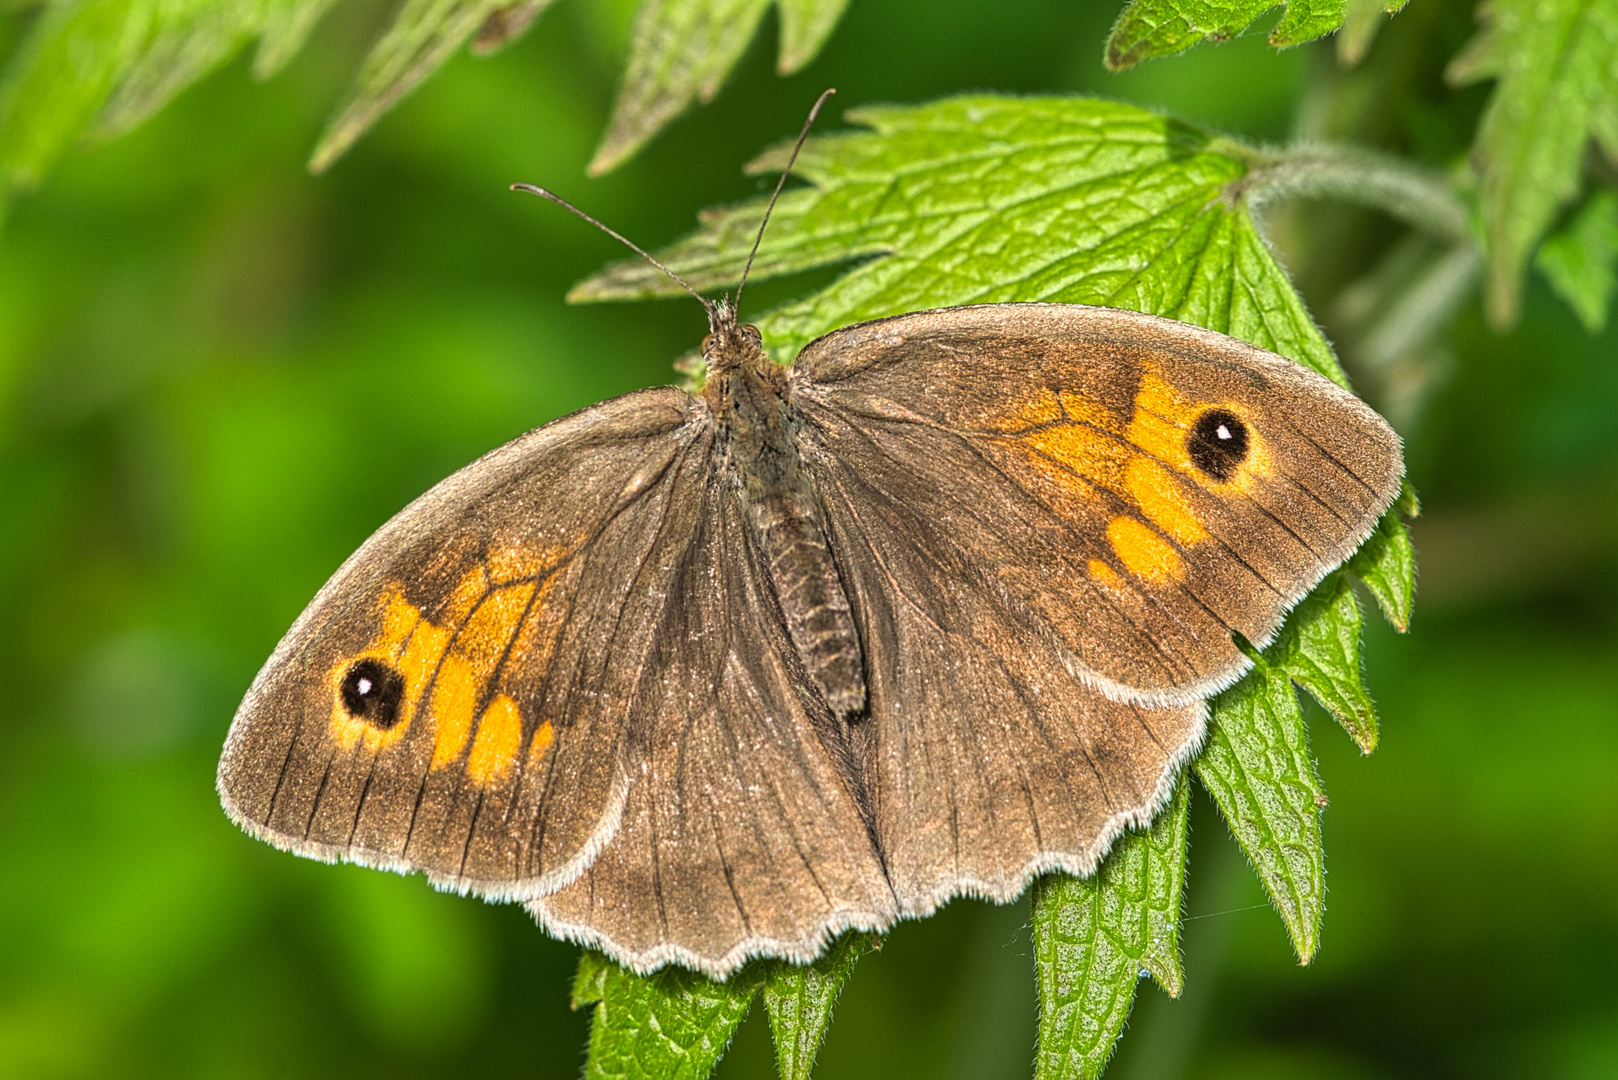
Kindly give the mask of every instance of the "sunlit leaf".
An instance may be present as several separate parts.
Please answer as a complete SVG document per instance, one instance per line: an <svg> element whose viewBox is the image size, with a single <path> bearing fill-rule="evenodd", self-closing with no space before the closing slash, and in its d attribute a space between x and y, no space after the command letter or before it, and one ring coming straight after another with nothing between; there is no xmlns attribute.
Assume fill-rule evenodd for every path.
<svg viewBox="0 0 1618 1080"><path fill-rule="evenodd" d="M1307 730L1289 674L1259 659L1248 677L1213 700L1210 739L1194 765L1198 777L1214 799L1232 833L1253 866L1286 927L1300 961L1308 964L1317 949L1324 896L1324 860L1319 819L1325 800L1308 744Z"/></svg>
<svg viewBox="0 0 1618 1080"><path fill-rule="evenodd" d="M1523 274L1531 256L1560 209L1577 195L1584 152L1588 141L1618 106L1618 5L1609 0L1496 0L1478 9L1487 22L1485 27L1448 69L1450 81L1463 84L1491 77L1498 81L1476 136L1473 158L1482 180L1482 215L1487 251L1486 305L1491 318L1499 327L1514 324L1518 315Z"/></svg>
<svg viewBox="0 0 1618 1080"><path fill-rule="evenodd" d="M860 957L871 948L872 938L868 934L853 932L839 939L825 955L807 966L775 961L767 965L763 994L775 1046L779 1080L807 1080L831 1020L833 1008Z"/></svg>
<svg viewBox="0 0 1618 1080"><path fill-rule="evenodd" d="M1099 1077L1127 1020L1140 976L1148 972L1176 997L1182 985L1178 940L1187 847L1188 784L1181 780L1170 803L1147 831L1129 834L1117 843L1097 874L1087 880L1053 874L1036 884L1033 907L1033 937L1039 987L1039 1043L1035 1069L1036 1080Z"/></svg>

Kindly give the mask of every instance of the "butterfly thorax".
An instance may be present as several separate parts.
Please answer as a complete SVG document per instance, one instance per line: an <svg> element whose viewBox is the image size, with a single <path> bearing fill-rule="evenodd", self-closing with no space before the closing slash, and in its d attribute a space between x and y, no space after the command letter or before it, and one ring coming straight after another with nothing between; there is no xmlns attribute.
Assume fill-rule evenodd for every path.
<svg viewBox="0 0 1618 1080"><path fill-rule="evenodd" d="M820 501L803 466L798 436L801 423L792 402L786 369L765 357L757 329L723 316L702 346L709 373L703 395L715 418L720 469L737 482L791 640L822 698L835 713L846 716L862 711L866 701L862 654L843 583L828 542Z"/></svg>

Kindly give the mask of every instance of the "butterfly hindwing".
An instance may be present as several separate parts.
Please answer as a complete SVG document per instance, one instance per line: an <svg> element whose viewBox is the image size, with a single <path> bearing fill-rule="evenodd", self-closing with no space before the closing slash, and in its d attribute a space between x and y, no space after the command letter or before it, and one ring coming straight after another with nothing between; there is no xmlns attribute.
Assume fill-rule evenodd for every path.
<svg viewBox="0 0 1618 1080"><path fill-rule="evenodd" d="M1229 338L1152 316L1077 305L1003 304L926 311L839 330L810 344L799 356L792 381L806 420L806 453L839 460L897 498L987 574L1024 626L1061 644L1075 671L1113 698L1160 704L1192 702L1233 681L1247 665L1232 634L1262 645L1272 636L1289 608L1362 542L1397 493L1402 467L1398 438L1376 414L1341 388L1300 366Z"/></svg>
<svg viewBox="0 0 1618 1080"><path fill-rule="evenodd" d="M1206 709L1202 701L1160 708L1111 701L1070 672L1055 641L1029 630L1008 607L983 553L969 549L906 487L884 489L891 476L862 469L860 456L823 458L816 471L865 650L870 713L853 725L855 741L875 809L878 835L902 913L920 917L960 893L1009 901L1038 873L1054 869L1087 876L1123 828L1147 822L1169 793L1177 766L1201 743ZM816 436L827 438L836 421L823 416Z"/></svg>
<svg viewBox="0 0 1618 1080"><path fill-rule="evenodd" d="M668 388L631 394L546 426L495 451L434 488L377 532L324 587L260 672L236 716L218 774L226 809L252 833L303 854L426 872L438 885L502 897L535 896L578 874L615 829L629 782L622 755L627 702L635 696L663 599L697 527L696 505L710 469L711 424L688 394Z"/></svg>
<svg viewBox="0 0 1618 1080"><path fill-rule="evenodd" d="M751 955L785 956L805 963L819 953L831 934L850 927L883 929L899 914L871 833L870 814L851 754L848 724L832 715L815 693L791 643L734 485L714 484L704 493L701 528L677 574L649 659L659 678L645 682L633 706L629 740L635 772L619 831L584 875L560 891L530 903L531 910L553 933L608 949L621 963L643 971L674 960L721 977Z"/></svg>

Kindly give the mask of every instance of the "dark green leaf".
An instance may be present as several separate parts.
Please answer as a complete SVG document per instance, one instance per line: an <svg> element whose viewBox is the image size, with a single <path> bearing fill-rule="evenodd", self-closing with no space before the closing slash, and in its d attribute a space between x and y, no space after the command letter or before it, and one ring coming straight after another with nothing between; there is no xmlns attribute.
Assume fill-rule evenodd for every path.
<svg viewBox="0 0 1618 1080"><path fill-rule="evenodd" d="M1333 574L1291 612L1281 635L1265 654L1272 664L1282 669L1336 718L1365 754L1374 750L1378 737L1378 724L1374 705L1362 685L1360 646L1362 618L1359 603L1348 580L1341 574Z"/></svg>
<svg viewBox="0 0 1618 1080"><path fill-rule="evenodd" d="M836 1001L860 957L872 947L872 937L859 931L845 935L814 963L802 966L781 962L770 962L762 989L774 1040L780 1080L807 1080L827 1030Z"/></svg>
<svg viewBox="0 0 1618 1080"><path fill-rule="evenodd" d="M1464 83L1491 77L1499 80L1475 139L1474 162L1482 178L1482 214L1487 250L1486 305L1492 320L1501 327L1516 323L1523 274L1531 255L1561 207L1577 195L1584 150L1593 130L1618 104L1618 7L1609 0L1497 0L1479 9L1488 25L1448 69L1451 82Z"/></svg>
<svg viewBox="0 0 1618 1080"><path fill-rule="evenodd" d="M1413 609L1415 582L1415 560L1414 549L1399 506L1395 506L1386 513L1371 536L1348 563L1348 570L1369 589L1389 622L1402 633L1408 628Z"/></svg>
<svg viewBox="0 0 1618 1080"><path fill-rule="evenodd" d="M573 989L575 1007L595 1001L585 1075L588 1080L703 1080L711 1073L749 1008L760 984L756 967L744 969L725 984L713 982L697 972L672 967L643 978L591 952L584 953Z"/></svg>
<svg viewBox="0 0 1618 1080"><path fill-rule="evenodd" d="M1100 1076L1127 1019L1140 975L1149 971L1171 994L1178 995L1182 982L1178 946L1187 841L1188 784L1181 780L1170 803L1148 831L1128 834L1117 843L1097 874L1088 880L1053 874L1036 884L1033 908L1033 936L1039 984L1040 1017L1035 1077L1044 1080Z"/></svg>
<svg viewBox="0 0 1618 1080"><path fill-rule="evenodd" d="M1615 264L1618 260L1618 196L1606 189L1591 196L1564 228L1543 243L1536 256L1536 266L1579 317L1584 326L1593 334L1604 330L1615 285Z"/></svg>
<svg viewBox="0 0 1618 1080"><path fill-rule="evenodd" d="M1317 947L1324 896L1324 861L1319 818L1325 799L1308 745L1306 727L1289 674L1259 659L1249 676L1213 700L1210 740L1195 764L1196 773L1220 809L1232 833L1250 861L1287 928L1300 962L1309 963Z"/></svg>

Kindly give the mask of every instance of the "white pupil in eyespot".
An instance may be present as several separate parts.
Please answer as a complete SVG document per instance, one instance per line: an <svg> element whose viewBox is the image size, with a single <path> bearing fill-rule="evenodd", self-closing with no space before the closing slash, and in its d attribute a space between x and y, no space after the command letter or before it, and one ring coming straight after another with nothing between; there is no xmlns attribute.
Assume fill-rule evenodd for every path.
<svg viewBox="0 0 1618 1080"><path fill-rule="evenodd" d="M356 684L356 689L361 696L369 694L373 687L373 683L369 678L361 677Z"/></svg>
<svg viewBox="0 0 1618 1080"><path fill-rule="evenodd" d="M1225 424L1220 424L1216 430L1216 435L1219 440L1229 440L1233 438L1231 431Z"/></svg>

